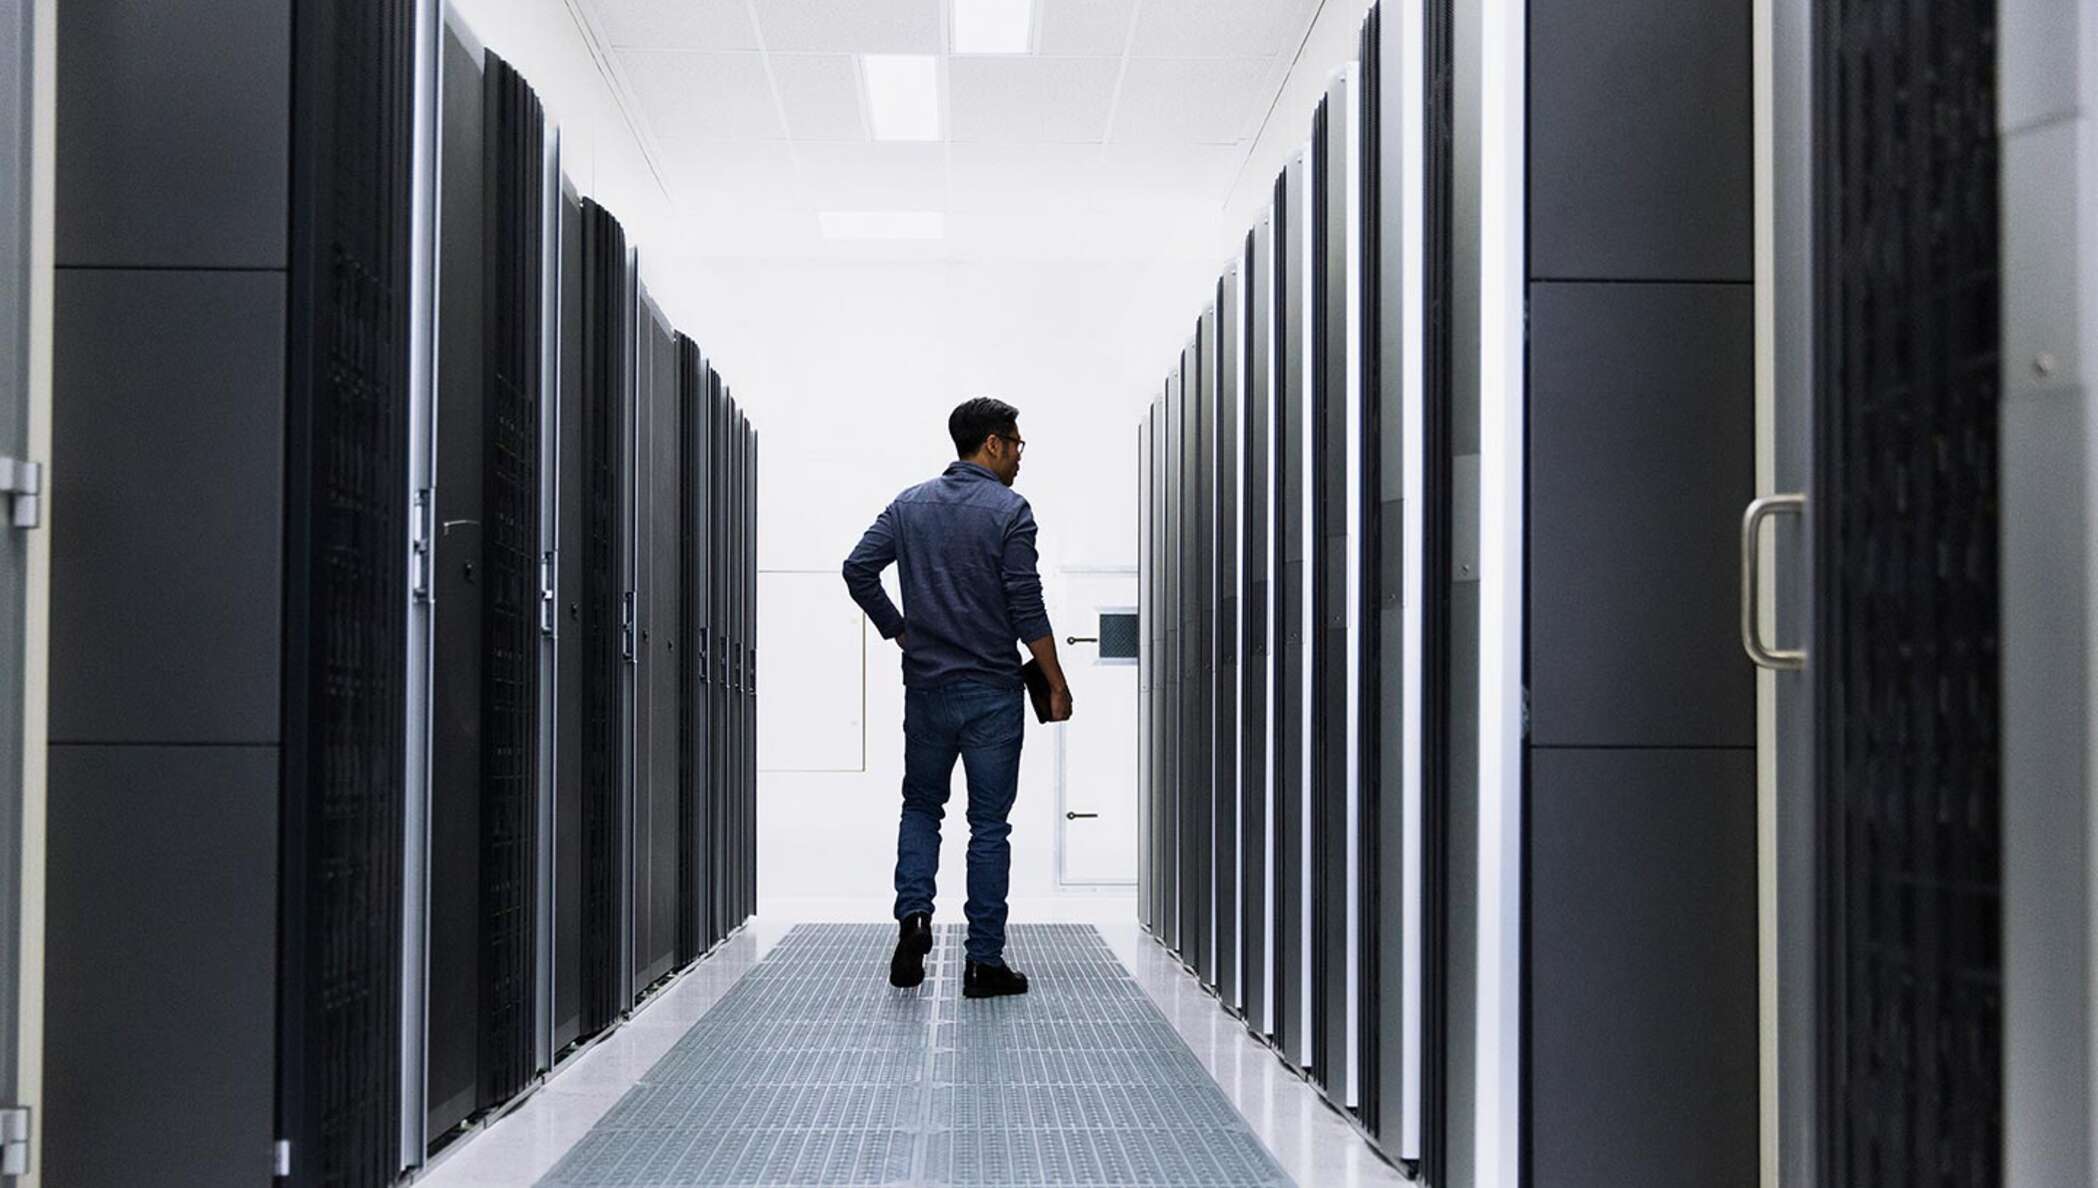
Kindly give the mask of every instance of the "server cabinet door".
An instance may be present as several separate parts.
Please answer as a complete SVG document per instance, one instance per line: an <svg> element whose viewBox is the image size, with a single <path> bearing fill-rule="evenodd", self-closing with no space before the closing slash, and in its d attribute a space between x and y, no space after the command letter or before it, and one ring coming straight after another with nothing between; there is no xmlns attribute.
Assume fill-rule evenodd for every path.
<svg viewBox="0 0 2098 1188"><path fill-rule="evenodd" d="M1183 884L1191 896L1196 932L1185 953L1204 984L1216 985L1214 870L1217 854L1215 823L1216 791L1214 780L1214 612L1215 374L1215 312L1213 307L1203 313L1189 360L1193 370L1191 416L1193 536L1189 559L1191 598L1189 625L1193 646L1187 671L1192 719L1190 738L1190 831L1184 846L1192 877Z"/></svg>
<svg viewBox="0 0 2098 1188"><path fill-rule="evenodd" d="M1212 627L1212 752L1215 853L1212 897L1215 923L1216 985L1223 1003L1234 1009L1242 1007L1240 964L1240 884L1242 873L1238 763L1241 632L1239 500L1241 488L1240 404L1243 378L1242 289L1238 265L1231 265L1219 283L1214 350L1213 532L1212 599L1215 608Z"/></svg>
<svg viewBox="0 0 2098 1188"><path fill-rule="evenodd" d="M443 161L439 211L438 390L436 436L433 659L426 1071L428 1143L440 1143L478 1110L482 982L480 977L484 750L482 701L486 602L484 444L487 427L488 318L486 120L482 51L469 32L447 20L443 51Z"/></svg>
<svg viewBox="0 0 2098 1188"><path fill-rule="evenodd" d="M1183 812L1182 785L1185 771L1186 727L1183 698L1184 641L1185 637L1184 520L1186 509L1183 456L1185 433L1182 380L1177 366L1169 377L1162 405L1164 432L1162 467L1166 497L1164 512L1166 545L1164 559L1166 592L1165 623L1165 695L1166 765L1161 802L1161 891L1162 941L1171 949L1181 952L1183 912L1180 828Z"/></svg>
<svg viewBox="0 0 2098 1188"><path fill-rule="evenodd" d="M1241 701L1241 819L1244 1009L1249 1025L1258 1033L1273 1036L1274 790L1274 560L1271 521L1275 504L1272 418L1275 356L1275 290L1277 278L1272 212L1268 212L1248 235L1245 254L1246 302L1245 346L1248 362L1244 398L1243 566L1245 658Z"/></svg>
<svg viewBox="0 0 2098 1188"><path fill-rule="evenodd" d="M1301 156L1290 164L1277 187L1276 220L1280 256L1278 413L1275 422L1278 503L1273 521L1280 589L1277 594L1278 686L1275 701L1276 729L1275 861L1278 1040L1286 1057L1306 1068L1310 1063L1310 841L1308 815L1311 732L1309 640L1310 460L1310 243L1309 162Z"/></svg>
<svg viewBox="0 0 2098 1188"><path fill-rule="evenodd" d="M697 345L680 334L678 341L679 478L677 495L679 628L675 639L681 701L676 724L678 752L677 901L677 964L684 967L707 949L704 926L705 884L708 866L703 845L704 733L700 725L704 718L707 690L704 608L704 529L701 490L705 472L704 361Z"/></svg>
<svg viewBox="0 0 2098 1188"><path fill-rule="evenodd" d="M586 733L584 712L591 662L584 616L587 593L589 459L585 401L583 215L580 197L563 176L559 214L559 387L557 403L557 480L555 595L554 761L553 978L554 1050L560 1053L582 1037L586 874L584 827Z"/></svg>
<svg viewBox="0 0 2098 1188"><path fill-rule="evenodd" d="M584 469L580 665L584 668L581 725L581 895L582 1017L578 1031L584 1039L611 1025L622 1007L622 882L626 850L622 796L627 712L624 694L626 536L622 529L626 462L624 419L627 257L623 230L607 211L588 200L583 205L583 284L582 465Z"/></svg>

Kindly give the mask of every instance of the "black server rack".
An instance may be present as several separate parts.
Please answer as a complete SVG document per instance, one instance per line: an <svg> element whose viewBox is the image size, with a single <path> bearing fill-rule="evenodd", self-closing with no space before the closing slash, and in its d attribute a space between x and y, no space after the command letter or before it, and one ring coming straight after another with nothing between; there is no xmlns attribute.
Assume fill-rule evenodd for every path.
<svg viewBox="0 0 2098 1188"><path fill-rule="evenodd" d="M1245 610L1245 651L1241 703L1241 821L1244 1008L1249 1025L1259 1033L1271 1032L1274 962L1270 920L1273 897L1273 730L1276 718L1271 709L1275 690L1272 520L1275 466L1272 425L1274 364L1275 264L1272 217L1266 217L1247 237L1243 267L1246 294L1244 338L1247 361L1243 425L1244 470L1242 586Z"/></svg>
<svg viewBox="0 0 2098 1188"><path fill-rule="evenodd" d="M1182 953L1188 929L1181 883L1184 873L1181 839L1184 810L1183 788L1188 767L1186 760L1187 720L1184 706L1185 622L1185 556L1187 499L1185 495L1185 390L1184 363L1170 375L1165 400L1166 435L1164 469L1166 490L1167 672L1166 703L1168 771L1161 790L1164 837L1164 942L1172 949Z"/></svg>
<svg viewBox="0 0 2098 1188"><path fill-rule="evenodd" d="M758 580L757 557L758 508L758 434L746 416L744 423L746 467L743 497L744 526L743 565L745 590L744 615L746 647L743 810L738 835L742 875L739 920L755 914L757 901L757 873L755 840L758 805Z"/></svg>
<svg viewBox="0 0 2098 1188"><path fill-rule="evenodd" d="M1156 654L1149 639L1156 610L1152 605L1152 420L1149 406L1137 424L1137 924L1148 931L1156 926L1152 908L1152 750L1152 660Z"/></svg>
<svg viewBox="0 0 2098 1188"><path fill-rule="evenodd" d="M1208 310L1201 318L1190 354L1190 459L1191 533L1188 557L1189 587L1186 621L1190 647L1185 671L1190 715L1189 746L1190 779L1186 782L1189 827L1182 836L1188 876L1182 883L1193 928L1184 954L1204 984L1215 984L1214 937L1215 786L1213 780L1213 702L1215 670L1212 645L1214 568L1212 531L1214 475L1214 310Z"/></svg>
<svg viewBox="0 0 2098 1188"><path fill-rule="evenodd" d="M482 264L487 245L485 90L480 47L458 25L447 21L443 45L437 391L433 626L426 1089L427 1133L435 1142L474 1114L479 1100L480 817L483 806L481 705L485 602L482 548L487 385L488 270Z"/></svg>
<svg viewBox="0 0 2098 1188"><path fill-rule="evenodd" d="M2020 305L2050 283L2019 276L2029 211L2070 194L2032 183L2044 175L2034 133L2013 134L1999 113L2027 105L2016 70L2034 36L2016 32L2011 6L1971 2L1907 9L1907 21L1874 20L1854 5L1815 5L1813 159L1811 516L1815 597L1807 673L1820 726L1813 758L1816 1003L1809 1014L1820 1082L1811 1164L1818 1181L1874 1188L1931 1180L1975 1186L2039 1181L2057 1173L2018 1145L2045 1128L2047 1085L2068 1083L2018 1043L2054 1031L2076 1043L2020 971L2029 936L2052 945L2030 919L2056 910L2039 886L2062 871L2024 838L2049 827L2020 800L2074 801L2024 734L2053 730L2016 711L2027 695L2055 702L2060 687L2024 667L2050 629L2031 599L2054 599L2074 583L2031 588L2048 537L2006 525L2039 507L2048 482L2015 470L2029 436L2069 422L2031 411L2057 402L2051 366L2028 367L2019 344L2039 319ZM1920 81L1913 91L1860 84L1885 72ZM2072 1106L2058 1135L2089 1135Z"/></svg>
<svg viewBox="0 0 2098 1188"><path fill-rule="evenodd" d="M1145 829L1144 853L1147 863L1141 894L1145 926L1156 936L1164 936L1165 912L1161 890L1165 875L1162 805L1167 764L1168 733L1164 720L1168 603L1163 561L1166 551L1164 526L1163 395L1153 399L1147 411L1144 465L1146 469L1148 546L1143 562L1149 583L1150 609L1144 631L1148 648L1145 714L1149 728L1146 772L1142 788Z"/></svg>
<svg viewBox="0 0 2098 1188"><path fill-rule="evenodd" d="M537 99L515 71L460 30L447 28L443 72L445 93L440 240L434 658L429 878L428 1133L436 1138L524 1090L537 1068L538 819L541 385L543 318L545 124Z"/></svg>
<svg viewBox="0 0 2098 1188"><path fill-rule="evenodd" d="M1214 333L1213 433L1211 450L1213 563L1211 567L1213 678L1211 682L1214 866L1212 897L1215 925L1215 974L1212 981L1227 1009L1242 1010L1239 882L1242 876L1239 776L1240 605L1239 590L1240 414L1243 373L1241 300L1236 266L1227 270L1218 288Z"/></svg>
<svg viewBox="0 0 2098 1188"><path fill-rule="evenodd" d="M1276 1034L1286 1058L1307 1064L1311 1056L1307 994L1307 827L1307 746L1309 642L1306 637L1310 522L1306 512L1307 403L1306 378L1310 311L1305 308L1307 262L1304 227L1305 161L1293 161L1278 183L1275 210L1278 256L1279 385L1274 427L1277 504L1272 521L1280 588L1276 593L1278 654L1275 711L1275 870Z"/></svg>
<svg viewBox="0 0 2098 1188"><path fill-rule="evenodd" d="M1348 1104L1347 1069L1352 1066L1351 1004L1359 989L1350 984L1349 956L1356 939L1349 909L1359 871L1359 821L1355 820L1356 764L1348 749L1359 745L1350 686L1358 644L1349 615L1351 560L1350 505L1361 493L1350 489L1359 476L1351 423L1352 318L1349 248L1353 201L1348 182L1348 138L1355 132L1344 80L1338 80L1315 114L1311 162L1311 349L1312 543L1312 695L1313 699L1311 825L1313 844L1313 1040L1319 1081L1339 1104Z"/></svg>
<svg viewBox="0 0 2098 1188"><path fill-rule="evenodd" d="M585 948L587 863L584 836L586 792L586 707L598 657L592 652L585 617L589 576L590 437L587 419L585 336L584 202L564 177L559 207L559 357L555 550L555 735L553 1048L558 1054L585 1037Z"/></svg>
<svg viewBox="0 0 2098 1188"><path fill-rule="evenodd" d="M416 23L407 3L118 4L66 5L58 12L53 471L65 476L69 507L52 540L47 919L55 944L46 973L45 1093L37 1164L48 1182L95 1187L165 1182L170 1166L195 1183L261 1180L272 1142L288 1140L298 1157L289 1183L385 1185L399 1172L408 493L407 454ZM109 86L114 63L134 85Z"/></svg>
<svg viewBox="0 0 2098 1188"><path fill-rule="evenodd" d="M679 629L680 436L678 355L675 332L653 301L643 299L638 351L637 414L642 427L637 512L637 540L642 551L636 600L637 704L643 743L637 750L635 806L635 986L642 993L676 968L678 869L680 670L675 648Z"/></svg>
<svg viewBox="0 0 2098 1188"><path fill-rule="evenodd" d="M747 510L749 467L747 419L738 407L732 421L730 442L733 483L729 511L734 549L732 557L732 652L735 694L732 709L732 764L729 788L731 835L735 864L730 890L733 916L741 918L745 900L746 869L740 840L747 815L747 788L750 666Z"/></svg>
<svg viewBox="0 0 2098 1188"><path fill-rule="evenodd" d="M707 745L705 724L710 691L706 627L706 532L704 491L709 423L706 417L707 368L698 345L681 334L678 339L679 483L677 506L679 545L677 660L681 709L677 721L678 768L677 865L678 911L677 962L681 967L700 957L711 946L707 915L707 888L711 867L705 817Z"/></svg>
<svg viewBox="0 0 2098 1188"><path fill-rule="evenodd" d="M728 890L734 869L727 796L729 748L725 726L733 693L732 666L729 659L728 605L728 522L725 512L728 489L728 426L726 393L717 375L710 375L707 416L709 424L708 508L710 555L708 567L710 657L716 674L716 694L708 706L709 762L709 842L713 859L709 898L712 937L718 939L731 929L732 908Z"/></svg>
<svg viewBox="0 0 2098 1188"><path fill-rule="evenodd" d="M580 1038L590 1038L614 1023L624 1009L621 974L624 898L621 885L628 860L622 801L627 747L625 574L628 546L622 515L628 466L624 412L629 399L628 348L630 318L627 241L617 218L587 199L582 208L582 503L578 537L582 563L580 640L574 659L584 669L580 743L582 871L579 886L582 914Z"/></svg>

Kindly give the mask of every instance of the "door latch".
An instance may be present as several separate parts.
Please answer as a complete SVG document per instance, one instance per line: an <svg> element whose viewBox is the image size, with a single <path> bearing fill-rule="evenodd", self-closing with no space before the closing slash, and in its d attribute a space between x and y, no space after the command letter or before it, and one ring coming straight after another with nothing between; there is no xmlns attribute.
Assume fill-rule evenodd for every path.
<svg viewBox="0 0 2098 1188"><path fill-rule="evenodd" d="M15 1106L0 1109L0 1176L22 1176L28 1174L30 1167L31 1123L29 1106Z"/></svg>
<svg viewBox="0 0 2098 1188"><path fill-rule="evenodd" d="M1067 811L1066 816L1067 821L1083 819L1094 819L1098 818L1100 814L1091 812L1087 812Z"/></svg>
<svg viewBox="0 0 2098 1188"><path fill-rule="evenodd" d="M41 527L41 493L43 466L39 463L0 456L0 493L9 497L10 505L9 521L13 527L26 529Z"/></svg>

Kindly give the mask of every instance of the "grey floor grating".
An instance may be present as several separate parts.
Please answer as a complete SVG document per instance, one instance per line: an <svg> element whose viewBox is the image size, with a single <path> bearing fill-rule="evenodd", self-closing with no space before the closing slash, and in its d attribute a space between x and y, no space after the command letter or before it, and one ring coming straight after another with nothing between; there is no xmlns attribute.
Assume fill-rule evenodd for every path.
<svg viewBox="0 0 2098 1188"><path fill-rule="evenodd" d="M1177 1034L1090 925L1014 925L1010 931L1009 958L1030 975L1034 991L1016 999L972 1001L960 997L962 928L942 926L923 988L897 992L884 981L894 928L886 925L808 925L795 928L670 1050L540 1182L542 1188L719 1188L836 1185L1154 1186L1161 1188L1288 1188L1292 1184Z"/></svg>

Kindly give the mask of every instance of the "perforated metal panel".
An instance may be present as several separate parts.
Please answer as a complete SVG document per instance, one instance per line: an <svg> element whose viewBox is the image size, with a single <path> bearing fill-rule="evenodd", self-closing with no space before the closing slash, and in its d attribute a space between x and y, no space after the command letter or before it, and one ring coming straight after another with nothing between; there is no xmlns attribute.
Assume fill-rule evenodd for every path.
<svg viewBox="0 0 2098 1188"><path fill-rule="evenodd" d="M1135 661L1139 655L1141 628L1138 614L1131 612L1102 612L1098 619L1098 649L1100 660Z"/></svg>
<svg viewBox="0 0 2098 1188"><path fill-rule="evenodd" d="M1010 958L1035 979L1025 998L972 1002L959 997L962 928L942 927L924 987L893 991L883 977L895 930L887 925L799 926L682 1039L541 1182L547 1188L587 1184L686 1185L950 1184L961 1185L1288 1185L1288 1180L1178 1036L1089 925L1020 925L1011 928Z"/></svg>
<svg viewBox="0 0 2098 1188"><path fill-rule="evenodd" d="M585 668L582 747L583 919L583 1037L608 1027L620 1008L620 912L625 843L620 806L625 718L622 701L622 600L626 545L619 508L626 483L623 413L625 379L624 351L628 333L626 242L621 225L603 207L584 201L584 477L586 489L582 544L586 557L581 639L575 661Z"/></svg>
<svg viewBox="0 0 2098 1188"><path fill-rule="evenodd" d="M413 17L407 0L363 4L302 0L296 12L287 499L286 733L284 743L284 929L280 1121L306 1154L295 1174L300 1182L333 1186L391 1183L398 1164L401 865L403 850L409 258Z"/></svg>
<svg viewBox="0 0 2098 1188"><path fill-rule="evenodd" d="M1852 1185L1998 1185L2003 1177L2002 898L1998 644L1999 165L1997 143L1996 6L1988 0L1832 0L1820 5L1818 235L1820 403L1816 462L1821 631L1814 653L1821 686L1824 998L1821 1008L1826 1127L1824 1181Z"/></svg>
<svg viewBox="0 0 2098 1188"><path fill-rule="evenodd" d="M481 766L481 1101L492 1105L520 1092L535 1070L533 1027L536 914L540 489L542 286L544 219L544 117L539 101L522 78L492 52L486 59L487 251L483 528Z"/></svg>

